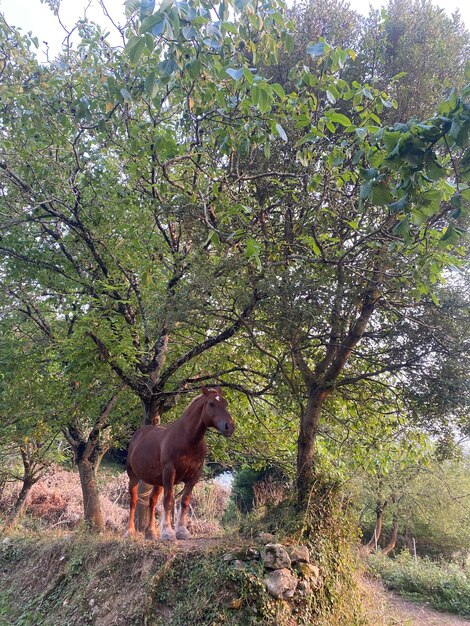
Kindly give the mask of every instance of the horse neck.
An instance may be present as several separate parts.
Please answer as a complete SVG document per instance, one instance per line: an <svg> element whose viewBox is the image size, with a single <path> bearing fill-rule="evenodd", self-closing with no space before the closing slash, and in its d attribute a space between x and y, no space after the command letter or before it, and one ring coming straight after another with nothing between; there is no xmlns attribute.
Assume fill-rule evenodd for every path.
<svg viewBox="0 0 470 626"><path fill-rule="evenodd" d="M178 421L179 421L181 426L182 426L189 444L196 445L203 440L207 427L203 422L202 419L203 400L196 399L186 410Z"/></svg>

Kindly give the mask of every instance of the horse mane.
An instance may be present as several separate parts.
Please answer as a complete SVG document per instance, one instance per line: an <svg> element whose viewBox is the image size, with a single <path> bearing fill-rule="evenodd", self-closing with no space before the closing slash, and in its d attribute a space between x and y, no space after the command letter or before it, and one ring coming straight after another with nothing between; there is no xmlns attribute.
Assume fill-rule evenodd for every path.
<svg viewBox="0 0 470 626"><path fill-rule="evenodd" d="M181 419L187 415L194 406L204 395L205 394L200 394L193 399L193 400L184 411L180 418Z"/></svg>
<svg viewBox="0 0 470 626"><path fill-rule="evenodd" d="M185 410L179 419L186 417L188 413L189 414L191 409L195 407L194 406L200 399L205 397L205 394L202 393L195 397ZM212 394L216 392L213 390L209 390Z"/></svg>

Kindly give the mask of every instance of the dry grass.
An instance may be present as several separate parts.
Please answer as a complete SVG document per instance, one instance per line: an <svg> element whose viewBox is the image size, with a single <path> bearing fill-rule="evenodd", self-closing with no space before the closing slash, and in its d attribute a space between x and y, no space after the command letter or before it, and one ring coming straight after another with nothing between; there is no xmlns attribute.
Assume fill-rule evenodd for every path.
<svg viewBox="0 0 470 626"><path fill-rule="evenodd" d="M74 529L79 526L83 518L82 496L78 473L64 470L58 467L52 467L45 476L36 483L31 490L25 522L32 527L38 527L42 530L59 529ZM213 481L198 483L194 491L190 514L190 525L194 535L204 537L222 535L221 519L228 503L229 491ZM128 492L128 481L126 472L115 475L100 474L100 498L106 530L123 533L127 523L129 497ZM12 506L22 485L18 482L5 484L0 494L0 515L5 515ZM161 504L157 512L161 513Z"/></svg>

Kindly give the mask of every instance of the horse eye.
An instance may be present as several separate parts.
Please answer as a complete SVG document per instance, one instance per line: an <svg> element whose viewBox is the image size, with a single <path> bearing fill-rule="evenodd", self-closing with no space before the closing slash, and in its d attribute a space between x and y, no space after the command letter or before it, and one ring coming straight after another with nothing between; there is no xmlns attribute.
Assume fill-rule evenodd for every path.
<svg viewBox="0 0 470 626"><path fill-rule="evenodd" d="M214 402L213 401L209 401L209 405L212 406L214 406Z"/></svg>

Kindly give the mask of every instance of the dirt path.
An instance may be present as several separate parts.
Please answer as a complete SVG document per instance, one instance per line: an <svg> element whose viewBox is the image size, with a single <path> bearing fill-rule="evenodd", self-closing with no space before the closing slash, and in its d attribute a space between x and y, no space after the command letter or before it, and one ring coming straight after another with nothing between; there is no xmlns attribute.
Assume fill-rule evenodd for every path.
<svg viewBox="0 0 470 626"><path fill-rule="evenodd" d="M390 613L395 624L407 626L470 626L470 621L460 616L439 612L430 607L428 603L411 601L404 598L390 591L385 591L387 602L390 608Z"/></svg>
<svg viewBox="0 0 470 626"><path fill-rule="evenodd" d="M377 624L395 626L470 626L470 620L464 618L459 616L434 610L428 603L408 600L397 594L384 588L380 582L367 578L365 582L365 586L369 593L371 593L374 599L374 607L370 614L373 616Z"/></svg>

